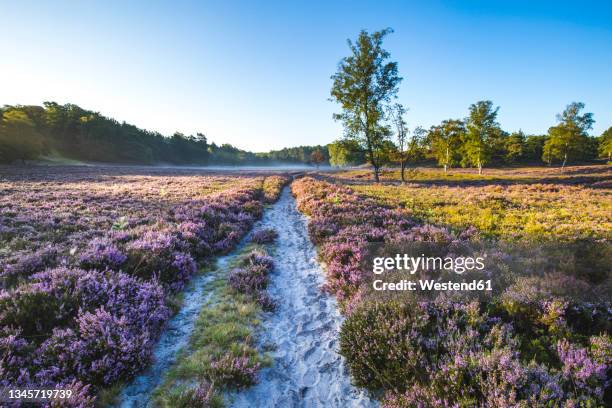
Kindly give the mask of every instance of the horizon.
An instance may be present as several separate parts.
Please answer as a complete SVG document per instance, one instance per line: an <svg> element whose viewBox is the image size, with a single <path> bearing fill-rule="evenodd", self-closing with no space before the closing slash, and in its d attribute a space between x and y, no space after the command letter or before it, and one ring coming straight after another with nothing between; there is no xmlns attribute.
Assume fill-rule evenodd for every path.
<svg viewBox="0 0 612 408"><path fill-rule="evenodd" d="M8 39L0 72L1 104L42 105L43 100L70 103L166 136L178 131L187 134L204 133L210 142L233 145L246 151L261 152L305 145L325 145L343 136L342 125L331 118L341 108L328 100L334 72L340 59L348 54L347 39L355 39L361 29L374 31L389 27L396 31L385 40L385 47L398 64L402 78L398 100L409 108L407 119L410 127L429 127L449 118L464 118L471 103L488 98L499 108L499 121L503 129L541 135L556 122L556 116L572 101L583 101L596 120L590 135L598 136L612 124L612 80L608 72L612 62L612 6L603 2L591 2L576 9L568 2L515 2L492 5L481 1L466 3L434 2L424 6L389 2L379 6L375 2L286 4L279 1L255 5L245 2L145 6L145 2L113 7L102 4L38 3L5 4L0 19L0 34Z"/></svg>

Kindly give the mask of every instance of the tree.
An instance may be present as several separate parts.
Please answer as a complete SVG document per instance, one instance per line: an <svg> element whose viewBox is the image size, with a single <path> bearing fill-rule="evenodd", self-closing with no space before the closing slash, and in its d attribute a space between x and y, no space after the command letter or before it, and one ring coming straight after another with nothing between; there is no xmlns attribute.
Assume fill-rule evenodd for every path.
<svg viewBox="0 0 612 408"><path fill-rule="evenodd" d="M598 147L600 157L605 158L609 161L612 159L612 126L602 133L599 139L599 149Z"/></svg>
<svg viewBox="0 0 612 408"><path fill-rule="evenodd" d="M471 105L469 109L470 113L466 121L467 127L463 147L463 155L462 164L477 166L479 174L482 174L482 167L487 164L491 157L493 142L499 137L502 132L496 120L499 107L493 108L492 101L487 100L477 102Z"/></svg>
<svg viewBox="0 0 612 408"><path fill-rule="evenodd" d="M525 142L525 134L520 130L511 134L506 138L505 143L505 154L504 161L507 163L514 163L518 161L523 155L523 151Z"/></svg>
<svg viewBox="0 0 612 408"><path fill-rule="evenodd" d="M564 168L569 158L575 159L584 158L589 149L589 141L587 131L592 128L594 122L592 113L579 114L584 108L584 103L578 102L571 102L561 114L557 115L558 125L549 128L547 141L545 143L544 149L547 156L544 160L549 159L549 163L552 159L563 159L562 168Z"/></svg>
<svg viewBox="0 0 612 408"><path fill-rule="evenodd" d="M349 165L353 165L362 164L364 161L364 154L358 142L354 140L349 139L347 140L338 140L328 145L329 161L331 166L342 167Z"/></svg>
<svg viewBox="0 0 612 408"><path fill-rule="evenodd" d="M401 78L398 74L397 63L389 61L390 54L382 48L382 43L385 36L393 31L390 28L370 34L364 30L360 32L356 42L347 41L352 54L342 59L339 64L337 73L332 76L333 84L331 91L332 98L342 106L342 113L335 114L334 118L343 122L345 130L345 137L358 141L365 151L368 160L373 167L375 181L379 182L379 172L383 156L384 141L388 138L388 129L381 123L384 119L385 108L392 98L396 96Z"/></svg>
<svg viewBox="0 0 612 408"><path fill-rule="evenodd" d="M400 166L401 181L405 183L405 170L408 158L408 143L407 139L408 135L408 131L404 117L406 110L401 103L397 103L389 108L389 115L396 132L396 144L397 148L396 159Z"/></svg>
<svg viewBox="0 0 612 408"><path fill-rule="evenodd" d="M528 135L525 139L523 146L523 153L522 155L523 161L534 163L539 162L544 156L544 144L546 140L546 135Z"/></svg>
<svg viewBox="0 0 612 408"><path fill-rule="evenodd" d="M408 142L406 151L407 161L406 163L412 162L415 163L423 159L425 155L424 148L426 140L427 131L419 125L413 130Z"/></svg>
<svg viewBox="0 0 612 408"><path fill-rule="evenodd" d="M448 119L443 121L440 125L431 127L427 135L427 142L429 146L431 156L436 159L439 165L443 166L446 175L448 169L457 163L457 155L461 145L461 142L465 134L465 125L463 121L459 120Z"/></svg>
<svg viewBox="0 0 612 408"><path fill-rule="evenodd" d="M321 163L325 162L325 158L323 154L320 150L316 150L311 153L310 158L310 162L316 165L317 170L318 169Z"/></svg>
<svg viewBox="0 0 612 408"><path fill-rule="evenodd" d="M42 153L43 149L42 139L39 133L37 132L33 122L20 107L8 107L3 109L2 115L0 121L0 162L9 163L20 159L24 164L26 160L35 159Z"/></svg>

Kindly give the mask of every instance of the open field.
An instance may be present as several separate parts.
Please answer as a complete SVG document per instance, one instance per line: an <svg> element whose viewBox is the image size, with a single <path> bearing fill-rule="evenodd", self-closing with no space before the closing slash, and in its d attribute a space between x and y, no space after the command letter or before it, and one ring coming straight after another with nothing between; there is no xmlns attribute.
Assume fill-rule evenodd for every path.
<svg viewBox="0 0 612 408"><path fill-rule="evenodd" d="M354 383L377 393L383 391L384 407L507 406L601 406L610 401L610 363L611 359L610 316L610 229L612 218L608 168L571 168L568 173L534 169L499 170L480 178L470 172L458 172L446 177L439 171L421 170L405 185L399 185L396 172L384 172L382 184L372 184L362 170L300 179L291 185L300 209L311 217L309 228L311 239L319 246L319 257L326 266L326 290L337 297L347 318L340 332L340 351L347 361ZM432 277L438 282L468 282L473 279L491 280L492 291L377 291L372 289L375 279L396 283L404 279L432 279L431 271L418 269L415 276L396 268L382 275L372 274L372 255L382 247L392 255L397 248L409 248L416 243L422 244L417 249L454 257L463 247L485 258L485 269L452 276L452 271Z"/></svg>
<svg viewBox="0 0 612 408"><path fill-rule="evenodd" d="M176 296L212 255L229 252L262 214L265 203L276 199L284 182L281 177L237 174L208 175L195 171L159 169L71 167L61 168L2 168L0 180L0 275L2 287L0 298L1 353L0 380L3 386L72 388L77 403L87 406L98 391L128 380L149 363L152 348L173 310L180 307L180 297Z"/></svg>
<svg viewBox="0 0 612 408"><path fill-rule="evenodd" d="M383 184L374 185L363 181L369 174L360 171L342 172L334 175L335 179L348 184L356 191L389 205L407 209L410 215L423 221L459 230L474 226L482 234L488 237L508 239L530 239L573 240L581 238L610 239L612 232L612 168L604 166L571 167L565 170L544 168L490 169L482 178L472 170L453 170L448 176L438 169L417 169L406 185L400 185L397 172L383 172Z"/></svg>
<svg viewBox="0 0 612 408"><path fill-rule="evenodd" d="M381 183L372 183L364 170L313 173L292 181L291 194L285 186L290 177L254 171L231 172L142 167L67 167L3 167L0 179L0 381L2 386L57 387L72 390L74 406L168 407L305 405L411 407L604 406L610 398L612 343L610 335L612 193L609 167L597 166L559 169L527 168L488 171L482 178L470 171L453 171L451 176L430 168L412 171L410 183L400 184L394 171L383 171ZM431 272L422 268L412 273L396 268L374 275L372 257L416 250L441 256L481 256L486 266L481 270ZM490 290L375 290L375 280L391 283L424 279L443 282L490 281Z"/></svg>

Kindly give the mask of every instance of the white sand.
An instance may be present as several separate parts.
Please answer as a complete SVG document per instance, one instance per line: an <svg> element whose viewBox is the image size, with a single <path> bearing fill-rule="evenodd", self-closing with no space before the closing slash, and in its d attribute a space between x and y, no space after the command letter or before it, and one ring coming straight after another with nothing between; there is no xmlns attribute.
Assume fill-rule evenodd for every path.
<svg viewBox="0 0 612 408"><path fill-rule="evenodd" d="M260 383L244 391L232 394L229 398L232 407L369 407L379 405L363 392L352 386L343 358L338 354L338 332L343 319L338 311L335 299L321 292L320 287L324 280L324 272L316 260L316 250L309 239L307 231L307 220L296 208L295 201L286 187L278 202L265 213L260 225L276 229L279 235L274 254L275 269L270 278L269 294L279 303L275 312L265 314L260 330L261 346L275 346L271 354L273 365L260 371Z"/></svg>

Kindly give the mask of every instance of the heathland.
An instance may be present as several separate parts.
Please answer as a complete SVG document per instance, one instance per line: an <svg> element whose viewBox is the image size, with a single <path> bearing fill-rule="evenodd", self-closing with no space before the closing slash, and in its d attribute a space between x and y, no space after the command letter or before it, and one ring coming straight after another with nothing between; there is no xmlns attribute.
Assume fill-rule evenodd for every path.
<svg viewBox="0 0 612 408"><path fill-rule="evenodd" d="M1 167L0 192L1 293L0 298L0 370L2 386L65 388L73 391L72 403L83 406L133 403L146 399L158 407L248 405L249 401L364 406L381 402L385 407L442 406L604 406L610 397L611 340L610 335L610 281L612 213L611 170L606 166L494 169L479 177L476 170L411 169L409 182L401 183L398 170L382 171L380 183L371 182L366 170L292 174L291 195L283 187L291 179L285 175L130 167L25 167ZM413 277L397 272L374 276L369 259L381 252L415 245L440 257L469 253L485 258L485 269L457 276L420 270ZM491 280L491 291L374 291L371 281L382 278L389 282L425 278L441 281Z"/></svg>

